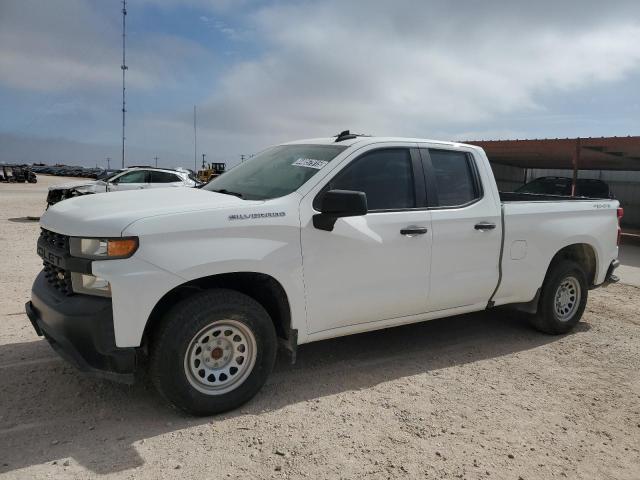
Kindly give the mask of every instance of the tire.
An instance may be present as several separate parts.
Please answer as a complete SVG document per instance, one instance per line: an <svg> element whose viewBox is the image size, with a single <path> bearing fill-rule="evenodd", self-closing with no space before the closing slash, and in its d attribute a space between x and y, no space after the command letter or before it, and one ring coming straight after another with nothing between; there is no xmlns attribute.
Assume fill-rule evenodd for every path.
<svg viewBox="0 0 640 480"><path fill-rule="evenodd" d="M531 323L537 329L545 333L555 335L568 332L579 322L585 309L588 296L588 285L585 271L576 263L569 260L562 260L551 266L543 284L537 312L532 318Z"/></svg>
<svg viewBox="0 0 640 480"><path fill-rule="evenodd" d="M252 298L233 290L214 289L198 293L176 304L165 316L151 339L149 365L149 371L152 382L163 397L174 406L192 415L210 415L234 409L248 401L260 390L274 366L277 349L277 340L274 325L266 310Z"/></svg>

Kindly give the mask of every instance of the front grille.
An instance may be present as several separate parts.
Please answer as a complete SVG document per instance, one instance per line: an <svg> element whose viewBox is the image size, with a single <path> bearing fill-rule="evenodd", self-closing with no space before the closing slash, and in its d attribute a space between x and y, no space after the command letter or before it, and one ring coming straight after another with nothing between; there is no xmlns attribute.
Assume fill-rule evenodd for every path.
<svg viewBox="0 0 640 480"><path fill-rule="evenodd" d="M73 294L71 279L71 272L46 261L43 262L44 267L45 277L50 286L66 296ZM64 253L69 253L69 237L65 235L59 234L45 229L41 229L40 238L45 247L51 247L64 251Z"/></svg>
<svg viewBox="0 0 640 480"><path fill-rule="evenodd" d="M49 285L63 294L68 296L73 294L71 278L71 272L65 270L47 262L44 262L44 267L45 277Z"/></svg>
<svg viewBox="0 0 640 480"><path fill-rule="evenodd" d="M58 249L62 249L65 253L69 253L69 237L65 235L59 234L45 229L41 229L40 237L44 242L46 246L50 246Z"/></svg>

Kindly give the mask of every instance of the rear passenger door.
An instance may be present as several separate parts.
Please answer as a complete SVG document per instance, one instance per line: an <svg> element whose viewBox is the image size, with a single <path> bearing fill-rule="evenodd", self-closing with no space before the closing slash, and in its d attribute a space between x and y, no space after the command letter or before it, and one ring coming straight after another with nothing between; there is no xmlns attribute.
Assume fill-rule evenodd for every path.
<svg viewBox="0 0 640 480"><path fill-rule="evenodd" d="M499 277L498 265L501 242L501 215L499 202L484 185L488 185L487 172L480 171L472 154L463 150L432 148L420 148L431 215L431 222L433 235L432 244L430 312L488 302L495 288Z"/></svg>
<svg viewBox="0 0 640 480"><path fill-rule="evenodd" d="M171 172L159 171L152 170L148 172L150 177L149 186L150 188L154 188L175 187L183 186L184 183L181 178L177 175Z"/></svg>

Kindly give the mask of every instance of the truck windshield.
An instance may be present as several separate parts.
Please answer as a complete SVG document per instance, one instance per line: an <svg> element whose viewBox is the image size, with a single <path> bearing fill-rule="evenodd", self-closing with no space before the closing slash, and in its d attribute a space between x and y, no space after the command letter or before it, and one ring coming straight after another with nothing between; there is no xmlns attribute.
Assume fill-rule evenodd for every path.
<svg viewBox="0 0 640 480"><path fill-rule="evenodd" d="M206 190L237 196L249 200L260 200L276 198L290 194L305 183L329 162L347 147L340 145L319 145L297 144L276 146L262 152L216 178L202 188Z"/></svg>

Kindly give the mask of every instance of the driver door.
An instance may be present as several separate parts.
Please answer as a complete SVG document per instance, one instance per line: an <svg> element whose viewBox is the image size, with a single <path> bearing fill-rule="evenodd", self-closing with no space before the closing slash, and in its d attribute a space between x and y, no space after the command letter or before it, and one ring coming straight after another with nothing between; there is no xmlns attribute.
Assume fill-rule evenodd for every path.
<svg viewBox="0 0 640 480"><path fill-rule="evenodd" d="M382 148L374 145L362 150L327 182L314 188L302 201L301 211L303 271L306 294L309 333L352 327L363 331L362 325L419 314L426 311L429 292L429 270L431 251L431 213L426 208L424 181L417 149L403 143ZM313 215L318 214L323 192L334 189L360 191L367 195L368 213L362 216L338 218L332 231L318 229L313 226Z"/></svg>

